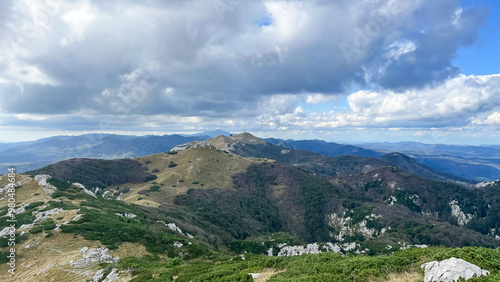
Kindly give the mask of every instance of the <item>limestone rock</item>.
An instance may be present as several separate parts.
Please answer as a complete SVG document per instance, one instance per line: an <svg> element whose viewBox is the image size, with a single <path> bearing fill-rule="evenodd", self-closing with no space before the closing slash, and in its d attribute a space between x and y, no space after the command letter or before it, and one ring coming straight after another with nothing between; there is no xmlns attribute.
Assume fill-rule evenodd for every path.
<svg viewBox="0 0 500 282"><path fill-rule="evenodd" d="M122 214L118 213L115 213L117 216L124 217L131 219L136 218L134 217L138 217L135 214L131 213L126 213Z"/></svg>
<svg viewBox="0 0 500 282"><path fill-rule="evenodd" d="M11 233L15 232L15 229L10 227L6 227L1 231L0 232L0 237L2 237Z"/></svg>
<svg viewBox="0 0 500 282"><path fill-rule="evenodd" d="M165 224L164 222L160 221L158 221L163 223L171 230L177 232L183 235L188 237L189 239L193 239L194 237L194 236L188 233L184 233L175 223L171 223Z"/></svg>
<svg viewBox="0 0 500 282"><path fill-rule="evenodd" d="M461 210L457 200L455 200L448 203L451 209L451 215L457 219L457 223L459 226L463 226L469 222L473 217L473 215L471 214L466 214L463 212Z"/></svg>
<svg viewBox="0 0 500 282"><path fill-rule="evenodd" d="M470 279L475 275L479 277L491 274L487 271L483 270L479 267L464 260L452 257L452 258L439 262L437 261L433 261L425 263L420 266L425 270L425 275L424 282L442 281L445 282L451 281L455 281L462 277L466 280Z"/></svg>
<svg viewBox="0 0 500 282"><path fill-rule="evenodd" d="M89 195L95 198L97 198L95 194L90 190L86 189L84 185L80 183L76 182L71 184L79 188L83 189L84 192Z"/></svg>
<svg viewBox="0 0 500 282"><path fill-rule="evenodd" d="M38 185L43 186L43 189L45 193L50 195L56 191L56 187L46 181L52 177L50 175L40 174L41 175L36 175L34 179L38 182Z"/></svg>
<svg viewBox="0 0 500 282"><path fill-rule="evenodd" d="M58 213L63 211L63 209L59 208L55 208L50 210L41 212L37 211L33 211L31 215L36 216L35 220L34 220L33 224L36 223L41 222L45 220Z"/></svg>
<svg viewBox="0 0 500 282"><path fill-rule="evenodd" d="M101 269L97 271L94 275L92 279L93 282L99 282L103 277L105 270L106 269Z"/></svg>
<svg viewBox="0 0 500 282"><path fill-rule="evenodd" d="M249 273L249 274L253 279L257 279L260 275L261 277L261 273Z"/></svg>
<svg viewBox="0 0 500 282"><path fill-rule="evenodd" d="M50 175L40 174L41 175L36 175L34 179L38 182L38 185L43 186L45 186L47 184L47 180L51 178L51 176Z"/></svg>
<svg viewBox="0 0 500 282"><path fill-rule="evenodd" d="M113 282L117 280L118 280L119 276L118 275L117 269L115 268L113 268L111 272L112 273L109 273L103 281L104 282Z"/></svg>
<svg viewBox="0 0 500 282"><path fill-rule="evenodd" d="M0 195L4 192L2 191L6 191L11 188L17 188L21 186L23 184L19 182L14 182L16 183L10 183L6 185L2 188L0 188Z"/></svg>
<svg viewBox="0 0 500 282"><path fill-rule="evenodd" d="M118 257L113 257L109 254L109 250L106 248L98 248L88 249L82 248L80 252L83 253L83 258L82 258L75 262L71 260L70 265L74 268L85 268L91 266L95 264L104 262L109 263L115 263L118 261Z"/></svg>

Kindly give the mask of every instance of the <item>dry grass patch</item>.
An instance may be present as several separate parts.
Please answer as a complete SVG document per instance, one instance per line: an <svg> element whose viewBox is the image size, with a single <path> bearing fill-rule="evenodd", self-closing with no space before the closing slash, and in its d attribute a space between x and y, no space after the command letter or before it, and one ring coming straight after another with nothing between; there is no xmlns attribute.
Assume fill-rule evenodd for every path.
<svg viewBox="0 0 500 282"><path fill-rule="evenodd" d="M408 273L393 273L388 275L388 282L418 282L423 281L424 277L421 273L417 272L410 272Z"/></svg>
<svg viewBox="0 0 500 282"><path fill-rule="evenodd" d="M251 164L259 163L268 160L264 159L244 158L215 148L203 147L185 149L174 154L161 153L143 157L136 159L148 167L149 171L158 170L156 180L147 183L137 184L126 184L132 190L122 197L125 202L148 206L155 207L163 203L172 204L173 199L178 195L184 194L191 188L202 189L207 188L232 189L234 185L233 180L233 174L238 173L245 172ZM139 195L138 191L149 190L152 185L157 185L161 188L155 192L148 192L148 195Z"/></svg>
<svg viewBox="0 0 500 282"><path fill-rule="evenodd" d="M110 250L109 254L115 257L123 258L131 256L137 257L141 257L147 254L151 255L151 253L147 252L146 247L143 245L136 243L124 242L119 245L117 249L113 250Z"/></svg>
<svg viewBox="0 0 500 282"><path fill-rule="evenodd" d="M84 247L94 248L102 246L99 242L94 242L86 240L81 237L76 235L58 232L53 232L54 234L51 238L46 238L44 234L31 235L29 239L16 247L19 257L16 261L16 270L15 281L82 281L90 278L98 268L98 264L91 269L75 270L69 266L69 262L79 260L82 256L80 250ZM0 265L0 281L13 281L7 274L8 267L7 263ZM28 244L30 248L25 248Z"/></svg>
<svg viewBox="0 0 500 282"><path fill-rule="evenodd" d="M16 182L20 182L22 185L15 189L16 206L20 206L22 205L40 201L47 201L50 197L44 191L42 186L39 186L37 182L32 178L24 175L16 174ZM6 206L8 198L6 192L0 195L0 206ZM1 175L2 179L0 181L0 187L5 187L9 183L8 180L7 175Z"/></svg>
<svg viewBox="0 0 500 282"><path fill-rule="evenodd" d="M260 272L260 276L254 279L254 281L258 282L262 282L266 281L272 277L270 276L272 276L278 273L284 272L286 270L278 270L270 268L267 268Z"/></svg>

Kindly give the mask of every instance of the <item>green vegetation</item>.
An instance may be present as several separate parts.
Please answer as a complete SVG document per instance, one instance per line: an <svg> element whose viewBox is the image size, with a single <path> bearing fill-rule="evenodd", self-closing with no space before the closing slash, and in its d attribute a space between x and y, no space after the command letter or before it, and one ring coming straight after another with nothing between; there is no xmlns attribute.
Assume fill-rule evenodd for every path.
<svg viewBox="0 0 500 282"><path fill-rule="evenodd" d="M204 247L196 244L188 245L184 239L172 234L165 226L149 220L142 211L138 209L119 202L109 201L99 199L82 203L82 207L80 213L84 216L76 222L70 222L70 224L61 226L62 232L78 234L89 240L98 240L109 248L114 249L122 242L137 242L145 245L148 251L154 253L166 254L170 257L177 256L181 251L186 251L185 248L175 248L172 244L176 241L188 246L187 251L191 248L199 247L200 251L191 253L186 257L198 256L206 254L208 250ZM134 213L138 216L133 219L122 218L114 214L119 211L122 212Z"/></svg>
<svg viewBox="0 0 500 282"><path fill-rule="evenodd" d="M160 186L154 185L150 187L149 191L154 192L154 191L158 191L160 188Z"/></svg>
<svg viewBox="0 0 500 282"><path fill-rule="evenodd" d="M443 259L450 255L473 259L498 278L498 257L491 250L478 248L451 249L437 248L396 251L404 244L424 244L434 246L459 247L472 245L495 248L500 245L493 237L500 234L500 182L484 189L470 189L450 183L442 183L418 177L379 160L360 157L348 157L330 158L297 150L285 154L266 145L245 145L246 152L260 152L259 158L273 156L287 163L267 162L250 165L245 172L232 175L234 186L221 188L203 175L219 176L214 168L192 177L185 175L185 165L170 171L162 172L160 180L132 186L139 195L133 198L149 200L144 206L87 195L83 189L70 184L77 181L89 187L114 185L110 195L118 196L131 190L122 183L141 183L155 178L141 163L136 161L70 160L36 171L54 175L47 182L57 187L51 201L30 203L26 208L26 212L16 215L16 227L34 222L34 210L46 211L55 208L70 210L79 209L80 219L61 226L61 232L82 236L86 240L97 241L111 249L116 249L124 241L143 245L152 255L139 258L131 257L121 260L118 265L131 271L137 281L173 281L173 276L178 281L252 281L248 274L269 269L280 272L269 281L384 281L389 275L408 272L421 275L420 264L435 258ZM348 251L345 257L334 253L293 257L263 257L271 247L275 256L279 250L277 246L284 243L289 246L301 245L318 242L321 249L328 241L340 245L353 242L366 253L362 256L354 256L355 250ZM15 239L19 241L42 232L48 237L54 236L55 221L48 219L35 225L30 232ZM471 220L464 226L458 226L457 218L451 215L450 204L453 200ZM333 214L344 217L344 227L351 229L342 238L337 236L340 230ZM195 234L193 239L171 230L165 224L173 222L185 233ZM185 164L192 156L181 152L178 156L169 158ZM175 178L183 188L167 189ZM0 206L0 215L5 216L8 208ZM125 213L135 214L134 218L118 216ZM7 241L0 237L0 246L7 246ZM159 167L152 157L150 168ZM214 164L219 160L212 156L208 161ZM178 164L173 162L163 164L173 168ZM234 154L233 163L242 158ZM108 273L114 265L106 265ZM487 261L497 263L494 268ZM245 254L244 261L238 254ZM159 205L150 204L155 200Z"/></svg>
<svg viewBox="0 0 500 282"><path fill-rule="evenodd" d="M174 199L174 203L185 208L194 214L193 220L194 225L198 226L214 234L218 234L226 246L230 245L233 239L242 240L254 234L265 233L270 233L280 231L281 225L278 209L270 195L270 189L268 183L272 179L261 174L259 167L249 168L249 172L245 175L241 174L235 177L235 190L222 190L214 188L204 190L196 189L189 189L186 195L179 195ZM172 216L181 216L181 220L186 214L172 214ZM252 183L247 183L248 177L251 178Z"/></svg>
<svg viewBox="0 0 500 282"><path fill-rule="evenodd" d="M69 210L78 209L79 207L75 205L70 201L61 199L62 200L56 201L50 201L49 200L48 205L45 209L41 210L44 211L55 208L60 208L64 210ZM67 196L64 194L60 194L60 196ZM80 195L79 196L79 198L82 198Z"/></svg>
<svg viewBox="0 0 500 282"><path fill-rule="evenodd" d="M104 187L126 183L142 183L156 179L156 176L147 172L147 167L142 166L140 162L128 159L118 160L81 159L70 159L72 160L63 161L37 170L25 172L30 175L43 174L48 174L55 178L64 179L73 182L77 182L82 184L86 187Z"/></svg>
<svg viewBox="0 0 500 282"><path fill-rule="evenodd" d="M43 231L43 227L39 225L32 227L29 232L32 234L37 234L42 232Z"/></svg>
<svg viewBox="0 0 500 282"><path fill-rule="evenodd" d="M55 228L56 226L56 225L52 218L50 218L42 222L42 224L41 224L44 230L51 230Z"/></svg>
<svg viewBox="0 0 500 282"><path fill-rule="evenodd" d="M20 244L22 242L27 240L29 235L27 234L29 233L26 233L22 235L18 235L15 237L15 241L16 245ZM0 248L5 248L9 246L9 242L7 238L7 237L3 238L0 238Z"/></svg>
<svg viewBox="0 0 500 282"><path fill-rule="evenodd" d="M10 261L10 258L6 257L10 255L10 252L1 252L0 250L0 264L6 263Z"/></svg>
<svg viewBox="0 0 500 282"><path fill-rule="evenodd" d="M268 235L270 236L261 236L254 238L247 238L247 240L235 240L231 242L230 249L232 251L235 253L244 253L263 254L267 254L267 250L270 248L273 248L282 243L286 243L286 244L291 246L296 245L303 245L304 242L284 232L278 232Z"/></svg>
<svg viewBox="0 0 500 282"><path fill-rule="evenodd" d="M409 193L405 191L401 190L396 190L394 193L394 197L397 199L396 204L403 205L409 208L411 211L421 213L422 209L418 204L418 199L419 198L414 195L408 195Z"/></svg>
<svg viewBox="0 0 500 282"><path fill-rule="evenodd" d="M453 257L461 258L491 272L490 276L479 278L474 278L468 281L500 281L500 250L472 247L457 249L434 247L432 248L402 250L388 256L349 256L343 257L338 254L328 253L289 257L271 257L248 254L245 255L245 260L233 258L233 260L219 258L211 261L194 261L188 262L177 259L165 261L157 257L145 256L141 258L129 257L119 261L118 266L123 269L133 269L132 274L137 276L131 281L158 281L152 277L162 277L160 281L173 281L173 276L177 276L176 281L253 281L248 273L258 273L270 268L276 272L268 281L386 281L390 275L397 275L401 279L407 275L414 273L423 279L423 270L419 267L423 263L435 260L439 261Z"/></svg>
<svg viewBox="0 0 500 282"><path fill-rule="evenodd" d="M86 239L94 241L97 240L111 249L116 249L119 244L123 242L136 242L144 245L149 252L157 254L166 254L170 257L176 257L182 252L187 254L183 258L190 259L211 254L206 246L196 243L189 244L185 239L174 234L165 226L153 220L154 216L148 216L146 212L136 207L120 201L107 200L100 197L94 198L87 195L82 191L78 189L74 190L74 186L68 186L65 182L53 181L58 189L63 194L59 196L77 196L81 199L86 199L81 203L79 213L83 216L77 221L71 221L69 224L61 226L61 231L67 233L71 233L80 235ZM31 233L43 231L42 229L49 230L55 228L53 220L49 219L42 224L32 228ZM132 213L138 217L132 219L117 216L116 213ZM173 242L178 242L184 245L183 247L174 247ZM61 202L55 202L51 204L56 204ZM151 186L159 188L160 186Z"/></svg>

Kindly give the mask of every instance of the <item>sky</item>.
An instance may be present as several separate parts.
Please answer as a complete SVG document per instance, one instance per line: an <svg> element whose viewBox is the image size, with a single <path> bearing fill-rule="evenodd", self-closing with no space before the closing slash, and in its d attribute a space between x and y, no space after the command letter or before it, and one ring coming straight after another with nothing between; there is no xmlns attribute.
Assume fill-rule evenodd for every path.
<svg viewBox="0 0 500 282"><path fill-rule="evenodd" d="M0 140L9 142L32 140L55 135L76 135L88 133L149 134L195 133L218 128L235 133L245 131L264 137L323 140L348 143L413 141L427 143L466 144L500 144L500 56L497 51L500 41L500 1L421 0L409 1L385 0L297 0L293 1L225 0L172 0L166 1L92 0L7 0L0 2Z"/></svg>

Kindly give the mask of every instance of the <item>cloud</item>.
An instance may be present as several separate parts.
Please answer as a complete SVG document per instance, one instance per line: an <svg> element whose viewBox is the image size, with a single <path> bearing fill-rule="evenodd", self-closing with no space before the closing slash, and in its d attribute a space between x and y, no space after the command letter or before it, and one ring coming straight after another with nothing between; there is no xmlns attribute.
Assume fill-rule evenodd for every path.
<svg viewBox="0 0 500 282"><path fill-rule="evenodd" d="M495 112L485 118L472 118L471 120L472 124L483 125L493 125L500 126L500 112Z"/></svg>
<svg viewBox="0 0 500 282"><path fill-rule="evenodd" d="M77 6L73 7L68 11L64 13L61 17L62 21L69 27L70 31L68 34L61 38L60 43L63 47L74 42L81 41L84 39L86 30L93 21L95 20L96 16L88 2L84 2L82 3L78 3Z"/></svg>
<svg viewBox="0 0 500 282"><path fill-rule="evenodd" d="M317 104L324 103L330 101L334 99L334 97L325 95L323 94L318 93L316 94L311 94L307 95L306 102L308 104Z"/></svg>
<svg viewBox="0 0 500 282"><path fill-rule="evenodd" d="M3 116L11 116L5 124L12 124L66 129L99 127L99 120L112 120L118 129L126 125L141 127L141 122L148 126L171 122L183 126L195 121L207 125L229 124L237 128L253 122L265 128L271 124L275 128L336 128L344 126L418 126L434 123L443 126L465 123L472 113L494 109L485 101L496 103L495 98L475 90L488 88L475 78L464 78L452 63L458 49L476 42L478 29L488 17L488 12L480 7L462 9L457 0L383 1L278 1L180 0L139 2L135 1L45 0L29 6L30 1L2 1L0 25L0 97ZM348 99L350 111L313 113L297 108L300 103L312 105L335 101L339 96L349 94L354 89L365 89L351 94ZM438 92L445 89L458 89L463 86L469 89L463 93L450 92L445 97ZM28 119L41 115L47 119Z"/></svg>
<svg viewBox="0 0 500 282"><path fill-rule="evenodd" d="M500 96L500 75L472 76L461 75L438 86L430 86L423 89L408 90L404 92L396 92L391 90L377 91L360 90L347 96L348 110L339 112L333 111L319 113L305 111L300 108L283 114L275 115L264 114L260 117L263 124L272 123L278 126L330 129L344 127L391 128L441 128L488 124L489 125L499 124ZM489 117L482 119L475 118L478 115L482 115L489 112L493 112Z"/></svg>

